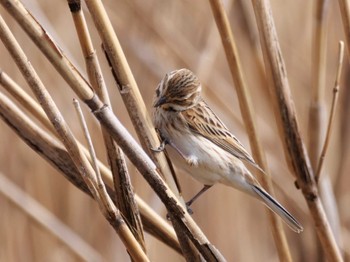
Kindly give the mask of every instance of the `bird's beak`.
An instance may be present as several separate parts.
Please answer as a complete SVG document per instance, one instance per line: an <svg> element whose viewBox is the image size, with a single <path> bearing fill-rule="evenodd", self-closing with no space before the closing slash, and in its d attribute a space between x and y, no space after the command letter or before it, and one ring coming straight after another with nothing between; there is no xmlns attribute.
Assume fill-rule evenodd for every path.
<svg viewBox="0 0 350 262"><path fill-rule="evenodd" d="M154 105L155 109L156 108L166 103L167 102L165 97L164 96L160 98Z"/></svg>

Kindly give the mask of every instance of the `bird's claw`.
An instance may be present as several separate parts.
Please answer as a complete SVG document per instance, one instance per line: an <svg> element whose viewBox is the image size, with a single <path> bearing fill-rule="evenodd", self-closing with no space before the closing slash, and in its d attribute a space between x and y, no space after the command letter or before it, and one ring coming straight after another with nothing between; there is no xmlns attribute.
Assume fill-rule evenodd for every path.
<svg viewBox="0 0 350 262"><path fill-rule="evenodd" d="M191 215L195 214L194 213L192 209L191 209L189 205L188 206L186 202L186 204L187 212Z"/></svg>
<svg viewBox="0 0 350 262"><path fill-rule="evenodd" d="M163 140L158 148L151 148L152 151L159 153L159 152L163 152L165 148L166 144L168 144L168 141L167 140Z"/></svg>
<svg viewBox="0 0 350 262"><path fill-rule="evenodd" d="M155 152L159 153L160 152L164 151L165 147L160 146L156 148L151 148L152 151Z"/></svg>

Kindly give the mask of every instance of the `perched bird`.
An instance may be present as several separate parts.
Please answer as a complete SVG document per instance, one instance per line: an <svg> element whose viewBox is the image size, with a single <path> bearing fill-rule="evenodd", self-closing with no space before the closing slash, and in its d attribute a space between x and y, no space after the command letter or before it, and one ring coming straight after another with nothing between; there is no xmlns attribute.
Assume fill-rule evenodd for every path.
<svg viewBox="0 0 350 262"><path fill-rule="evenodd" d="M242 191L260 200L269 208L281 217L291 229L298 233L304 230L301 224L280 204L261 187L255 178L246 167L244 163L250 164L261 170L254 160L239 141L226 127L210 108L201 96L202 86L195 74L187 69L179 69L166 74L157 88L153 106L155 107L153 118L154 124L163 142L156 151L162 151L168 144L167 152L178 167L182 168L204 185L203 189L199 192L187 203L188 207L203 193L216 183L221 183Z"/></svg>

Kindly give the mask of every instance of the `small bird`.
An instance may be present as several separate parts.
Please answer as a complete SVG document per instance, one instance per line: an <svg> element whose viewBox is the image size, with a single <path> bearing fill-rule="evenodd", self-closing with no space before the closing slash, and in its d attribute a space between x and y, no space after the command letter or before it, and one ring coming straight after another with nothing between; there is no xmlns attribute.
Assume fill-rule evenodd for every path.
<svg viewBox="0 0 350 262"><path fill-rule="evenodd" d="M162 140L161 145L154 151L163 151L167 145L167 151L177 166L182 168L205 186L187 203L188 208L197 198L216 183L221 183L244 192L263 202L269 208L283 219L286 224L295 232L299 233L304 230L300 223L280 204L262 188L255 178L246 167L244 163L250 164L263 172L236 137L232 134L201 97L202 86L195 74L187 69L179 69L166 74L156 89L154 104L153 122Z"/></svg>

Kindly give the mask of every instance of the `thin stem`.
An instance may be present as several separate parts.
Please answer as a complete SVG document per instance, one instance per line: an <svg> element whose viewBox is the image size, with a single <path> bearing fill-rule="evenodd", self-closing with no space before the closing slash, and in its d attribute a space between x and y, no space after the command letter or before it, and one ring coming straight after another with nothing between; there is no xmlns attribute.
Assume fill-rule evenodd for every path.
<svg viewBox="0 0 350 262"><path fill-rule="evenodd" d="M53 125L61 141L69 153L93 196L96 201L100 204L100 196L98 191L94 184L96 182L94 178L93 171L89 162L86 157L79 148L73 135L57 107L32 66L28 63L28 59L21 48L1 16L0 18L0 37L4 44L8 50L31 88L37 99L42 106L47 116ZM116 215L112 217L106 217L119 235L128 250L134 259L138 258L144 261L148 261L147 257L134 238L132 234L128 229L120 216Z"/></svg>
<svg viewBox="0 0 350 262"><path fill-rule="evenodd" d="M201 254L204 259L223 261L224 259L220 252L212 245L188 213L182 204L163 180L160 175L155 164L120 122L107 105L103 105L102 101L96 95L83 101L86 103L103 126L123 150L130 160L140 172L165 205L169 212L172 212L174 217L178 220L180 226ZM26 30L28 28L22 24L31 25L33 23L37 25L37 22L19 2L11 0L1 0L0 3L12 14L14 18L21 22L20 24ZM46 40L40 37L39 38L42 41L36 41L41 34L43 30L40 26L40 30L28 30L32 27L30 25L29 29L25 31L33 38L36 45L41 46L41 42ZM67 70L76 70L65 63L56 63L60 61L53 59L51 62L61 69L65 70L57 70L64 75ZM73 90L78 93L80 97L84 97L84 93L80 93L80 88L86 88L80 83L73 83L80 87ZM42 49L45 55L56 57L52 52L46 52L46 49ZM45 44L45 47L49 47L52 43L49 45Z"/></svg>
<svg viewBox="0 0 350 262"><path fill-rule="evenodd" d="M17 21L22 27L31 37L33 41L46 56L54 66L59 73L63 75L65 80L82 100L88 101L94 97L94 93L91 87L88 83L82 76L72 63L67 59L62 50L58 47L50 36L38 22L34 20L30 13L27 11L20 1L13 1L1 0L0 2L5 8L9 12L11 12L14 17L16 17ZM27 18L32 17L32 20Z"/></svg>
<svg viewBox="0 0 350 262"><path fill-rule="evenodd" d="M310 157L310 159L313 169L316 170L321 148L321 143L323 135L324 125L323 127L324 119L324 105L323 101L325 85L326 59L327 39L327 34L328 0L318 0L314 2L315 6L314 15L314 27L312 49L312 83L311 102L309 112L309 126L308 135L309 141L308 146Z"/></svg>
<svg viewBox="0 0 350 262"><path fill-rule="evenodd" d="M15 97L18 102L27 110L37 118L41 124L49 130L50 130L52 134L58 136L54 129L44 112L38 103L33 99L16 83L4 72L0 70L0 82L11 95ZM135 199L140 209L144 220L147 220L147 225L146 229L160 239L162 239L166 244L170 245L175 248L178 248L178 243L176 243L176 236L173 231L170 227L168 223L156 213L137 195L135 195ZM104 179L110 187L113 187L113 179L110 171L102 162L98 160L98 165ZM89 153L87 149L78 141L78 145L83 151L87 157L89 157Z"/></svg>
<svg viewBox="0 0 350 262"><path fill-rule="evenodd" d="M32 121L10 100L2 93L0 91L0 116L13 130L23 141L65 176L65 178L75 185L79 189L88 195L93 196L82 178L69 155L63 146L56 139L46 132ZM156 213L140 198L136 194L136 200L141 211L142 217L145 227L147 231L178 252L181 252L175 233L168 223ZM99 167L104 178L109 188L113 188L113 180L109 169L99 162ZM109 190L110 194L115 197L113 190Z"/></svg>
<svg viewBox="0 0 350 262"><path fill-rule="evenodd" d="M320 177L325 157L328 147L332 129L333 125L333 122L335 114L335 110L337 105L339 93L339 89L340 85L339 85L342 67L343 63L344 51L344 42L340 41L339 44L338 64L337 68L337 72L335 82L333 89L333 97L332 101L331 110L328 123L326 135L323 147L321 153L317 168L316 176L315 177L317 182L318 182Z"/></svg>
<svg viewBox="0 0 350 262"><path fill-rule="evenodd" d="M4 175L0 173L0 194L2 194L27 215L37 224L53 235L65 245L68 249L72 251L74 255L85 261L91 260L96 261L102 261L102 255L100 254L69 227L61 221L52 213L28 194L27 194L12 182Z"/></svg>
<svg viewBox="0 0 350 262"><path fill-rule="evenodd" d="M263 150L257 134L255 123L253 119L254 112L251 101L250 95L243 78L243 74L240 63L234 37L225 11L221 0L210 0L211 6L218 29L220 33L232 77L234 81L237 93L243 120L248 134L253 156L257 163L263 170L267 171L268 168ZM279 256L281 261L292 261L285 234L283 229L282 222L274 213L269 210L267 210L272 228L272 231ZM270 176L263 175L261 178L263 186L273 195L273 188Z"/></svg>
<svg viewBox="0 0 350 262"><path fill-rule="evenodd" d="M129 114L142 146L145 151L157 165L169 186L181 203L185 206L174 178L175 175L169 166L164 154L162 153L156 153L151 150L151 148L156 148L160 143L144 102L141 95L138 87L118 39L111 22L101 1L91 0L84 0L87 6L94 22L103 44L103 47L107 55L108 60L111 66L118 85L119 90Z"/></svg>
<svg viewBox="0 0 350 262"><path fill-rule="evenodd" d="M83 133L87 142L91 160L92 160L92 165L95 171L96 179L94 179L97 183L97 190L98 190L104 186L104 183L101 177L101 174L97 164L97 160L91 137L89 133L85 118L84 117L79 103L77 99L73 98L73 104L77 113L78 119L83 131Z"/></svg>
<svg viewBox="0 0 350 262"><path fill-rule="evenodd" d="M282 140L284 148L284 152L290 169L295 175L297 179L297 184L301 189L310 210L315 226L316 231L322 245L328 261L343 261L342 257L332 232L319 196L316 184L308 155L300 133L293 100L292 101L285 65L279 44L270 4L269 0L252 0L254 10L259 30L266 70L270 84L270 92L274 102L274 108L275 116Z"/></svg>
<svg viewBox="0 0 350 262"><path fill-rule="evenodd" d="M127 221L130 229L145 251L146 247L144 240L143 228L138 207L135 199L135 195L132 186L124 155L122 151L114 142L112 137L103 129L101 129L108 158L108 161L113 175L114 185L117 197L116 202L118 207ZM80 45L84 56L89 79L93 88L104 103L111 106L111 104L106 86L99 63L89 32L84 14L81 8L81 0L68 0L68 4L72 14L73 19L79 39Z"/></svg>
<svg viewBox="0 0 350 262"><path fill-rule="evenodd" d="M81 125L83 130L84 135L87 141L90 154L95 172L95 177L92 181L99 195L99 197L97 201L103 213L106 218L116 230L116 231L120 233L121 238L128 250L128 252L133 260L138 261L149 261L149 260L140 244L136 240L130 230L124 222L120 212L116 207L108 194L104 183L101 176L100 171L98 167L97 162L95 151L93 147L92 141L79 103L76 99L73 99L73 103L75 108Z"/></svg>

